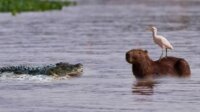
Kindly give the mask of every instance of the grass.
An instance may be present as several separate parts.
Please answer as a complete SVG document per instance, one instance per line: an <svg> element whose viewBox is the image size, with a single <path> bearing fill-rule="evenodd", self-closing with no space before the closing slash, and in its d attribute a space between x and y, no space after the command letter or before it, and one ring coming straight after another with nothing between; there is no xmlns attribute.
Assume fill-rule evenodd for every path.
<svg viewBox="0 0 200 112"><path fill-rule="evenodd" d="M11 15L16 15L17 13L26 12L35 11L39 11L56 10L61 10L64 6L75 5L75 2L66 1L66 0L65 1L57 0L0 0L0 12L10 12L13 14Z"/></svg>

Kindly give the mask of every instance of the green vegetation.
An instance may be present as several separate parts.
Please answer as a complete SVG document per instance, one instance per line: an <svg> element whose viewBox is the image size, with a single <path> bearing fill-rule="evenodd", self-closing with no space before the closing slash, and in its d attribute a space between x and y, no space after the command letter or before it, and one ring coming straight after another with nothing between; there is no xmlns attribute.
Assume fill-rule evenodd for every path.
<svg viewBox="0 0 200 112"><path fill-rule="evenodd" d="M18 13L32 11L39 11L56 10L61 10L62 8L62 7L71 5L75 5L75 2L66 1L66 0L65 1L57 0L0 0L0 12L10 12L13 14L11 15L16 15Z"/></svg>

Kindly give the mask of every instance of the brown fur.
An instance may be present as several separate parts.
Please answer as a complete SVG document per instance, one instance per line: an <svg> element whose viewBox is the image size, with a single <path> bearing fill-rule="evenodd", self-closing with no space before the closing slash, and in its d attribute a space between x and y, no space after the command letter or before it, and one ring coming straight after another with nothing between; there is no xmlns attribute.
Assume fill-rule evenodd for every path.
<svg viewBox="0 0 200 112"><path fill-rule="evenodd" d="M170 76L185 77L189 77L190 75L191 74L189 65L186 60L185 60L181 58L173 57L165 57L159 60L155 61L149 58L148 53L146 50L136 49L132 49L126 53L126 59L128 63L132 64L132 69L133 73L137 79L152 78L160 76Z"/></svg>

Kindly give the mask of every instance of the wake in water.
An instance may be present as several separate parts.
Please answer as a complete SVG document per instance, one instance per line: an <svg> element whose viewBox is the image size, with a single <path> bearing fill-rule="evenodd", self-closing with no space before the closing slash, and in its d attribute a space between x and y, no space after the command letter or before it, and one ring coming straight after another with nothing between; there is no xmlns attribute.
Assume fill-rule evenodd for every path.
<svg viewBox="0 0 200 112"><path fill-rule="evenodd" d="M29 74L25 74L17 75L13 73L2 73L4 74L0 74L0 80L25 80L38 81L47 82L55 80L56 79L50 76L44 75L40 74L42 75L34 75L34 76Z"/></svg>
<svg viewBox="0 0 200 112"><path fill-rule="evenodd" d="M57 80L66 80L71 78L72 77L68 76L55 77L44 75L43 74L37 75L23 74L17 75L13 73L2 73L4 74L0 74L0 80L20 80L18 81L22 80L25 81L23 80L30 81L28 80L32 81L47 82L49 82Z"/></svg>

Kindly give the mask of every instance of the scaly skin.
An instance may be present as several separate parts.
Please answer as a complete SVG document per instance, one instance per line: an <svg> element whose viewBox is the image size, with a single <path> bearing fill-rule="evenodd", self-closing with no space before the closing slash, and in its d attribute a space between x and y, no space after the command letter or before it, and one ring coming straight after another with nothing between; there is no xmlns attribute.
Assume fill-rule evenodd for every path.
<svg viewBox="0 0 200 112"><path fill-rule="evenodd" d="M0 73L8 72L12 72L16 74L22 74L37 75L41 75L41 74L53 76L77 76L81 75L81 74L83 71L83 65L81 64L74 64L74 65L72 64L60 62L61 63L56 63L54 66L53 64L51 65L41 67L37 67L21 66L23 65L19 66L15 66L1 67L0 69Z"/></svg>

